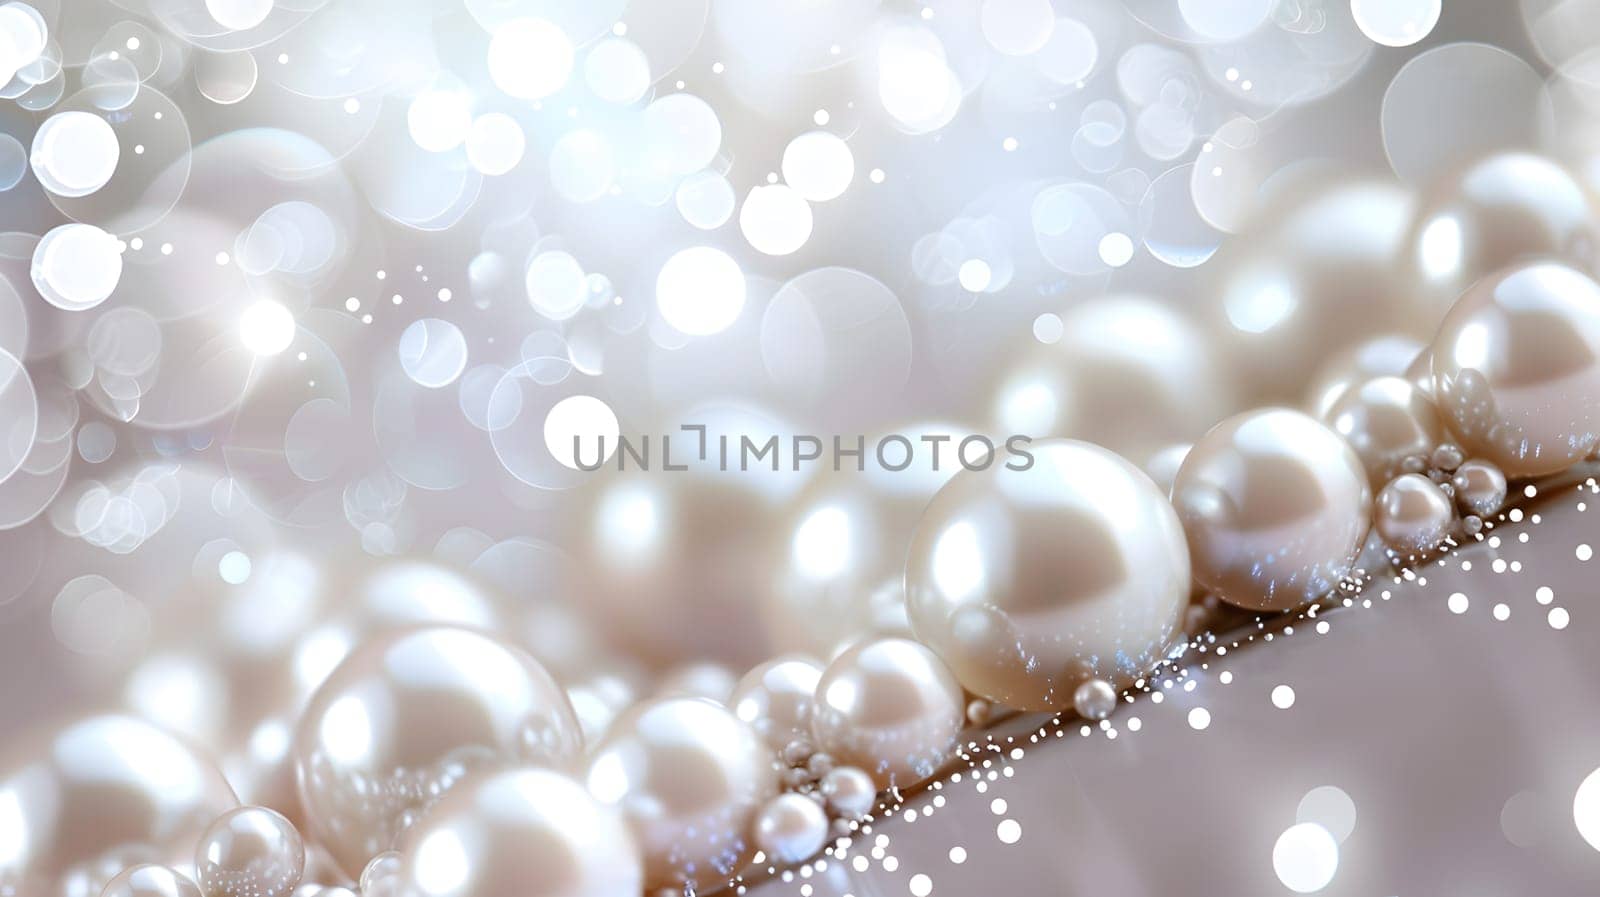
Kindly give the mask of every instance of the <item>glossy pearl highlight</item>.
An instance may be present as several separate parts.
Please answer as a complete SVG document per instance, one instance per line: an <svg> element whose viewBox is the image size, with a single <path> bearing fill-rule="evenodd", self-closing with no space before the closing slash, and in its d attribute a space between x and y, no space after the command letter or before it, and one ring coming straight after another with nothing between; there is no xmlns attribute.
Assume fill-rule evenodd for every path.
<svg viewBox="0 0 1600 897"><path fill-rule="evenodd" d="M957 474L931 501L912 543L906 570L908 613L916 636L942 658L967 690L1005 705L1029 711L1070 708L1077 685L1090 678L1129 682L1159 661L1175 632L1190 589L1190 568L1183 530L1169 502L1148 476L1127 461L1098 446L1070 440L1050 440L1032 444L1033 465L1025 471L1003 465Z"/></svg>
<svg viewBox="0 0 1600 897"><path fill-rule="evenodd" d="M760 809L753 825L753 835L756 845L771 861L781 865L788 865L804 861L820 851L828 836L828 818L821 805L812 798L798 793L790 792L775 797Z"/></svg>
<svg viewBox="0 0 1600 897"><path fill-rule="evenodd" d="M812 725L814 743L840 763L864 769L881 789L894 785L904 788L931 776L950 755L963 725L965 701L959 681L937 655L919 642L893 637L864 640L832 661L819 681Z"/></svg>
<svg viewBox="0 0 1600 897"><path fill-rule="evenodd" d="M1451 480L1456 496L1456 501L1464 512L1483 518L1490 517L1502 508L1507 498L1508 485L1504 474L1498 467L1485 461L1475 459L1466 461L1457 468Z"/></svg>
<svg viewBox="0 0 1600 897"><path fill-rule="evenodd" d="M1448 537L1456 520L1452 500L1429 478L1420 474L1411 473L1396 478L1379 492L1374 509L1374 528L1389 548L1405 557L1435 551Z"/></svg>
<svg viewBox="0 0 1600 897"><path fill-rule="evenodd" d="M196 848L195 865L197 880L206 897L288 897L300 883L305 867L306 854L304 842L295 827L282 815L263 807L247 806L229 811L210 825L201 837Z"/></svg>
<svg viewBox="0 0 1600 897"><path fill-rule="evenodd" d="M1478 282L1462 296L1443 321L1432 345L1432 373L1437 404L1446 422L1467 454L1494 462L1508 477L1533 477L1557 472L1586 457L1600 440L1600 284L1575 269L1553 262L1539 262L1501 271Z"/></svg>
<svg viewBox="0 0 1600 897"><path fill-rule="evenodd" d="M601 802L619 807L643 855L646 887L678 887L688 883L703 891L725 883L748 859L755 848L746 833L757 809L780 790L775 755L755 729L716 703L701 698L679 697L652 700L637 705L615 722L606 738L592 752L586 778L588 789Z"/></svg>
<svg viewBox="0 0 1600 897"><path fill-rule="evenodd" d="M1328 594L1351 569L1368 530L1372 503L1367 474L1353 449L1333 431L1301 412L1278 407L1243 413L1222 422L1195 444L1179 471L1171 497L1187 536L1195 579L1226 602L1249 610L1287 610Z"/></svg>
<svg viewBox="0 0 1600 897"><path fill-rule="evenodd" d="M1324 419L1355 451L1366 470L1373 488L1380 488L1400 472L1406 459L1415 456L1427 457L1443 439L1443 425L1430 398L1409 381L1397 376L1383 376L1354 386L1332 405Z"/></svg>
<svg viewBox="0 0 1600 897"><path fill-rule="evenodd" d="M540 768L517 768L470 778L429 808L407 833L396 874L405 897L610 897L640 894L644 888L639 851L628 828L616 810L595 800L579 782L559 772Z"/></svg>
<svg viewBox="0 0 1600 897"><path fill-rule="evenodd" d="M775 659L754 668L739 681L728 704L738 718L754 727L770 746L779 750L796 740L809 738L813 699L823 668L815 660L800 656L789 656Z"/></svg>
<svg viewBox="0 0 1600 897"><path fill-rule="evenodd" d="M485 633L453 627L427 627L390 633L368 642L345 659L313 697L302 718L293 746L298 789L313 835L331 853L348 876L357 877L371 857L390 848L412 818L469 772L535 762L566 770L576 763L582 752L580 730L564 693L538 662L517 647Z"/></svg>
<svg viewBox="0 0 1600 897"><path fill-rule="evenodd" d="M199 887L187 877L171 867L147 864L127 868L110 881L98 897L202 897Z"/></svg>

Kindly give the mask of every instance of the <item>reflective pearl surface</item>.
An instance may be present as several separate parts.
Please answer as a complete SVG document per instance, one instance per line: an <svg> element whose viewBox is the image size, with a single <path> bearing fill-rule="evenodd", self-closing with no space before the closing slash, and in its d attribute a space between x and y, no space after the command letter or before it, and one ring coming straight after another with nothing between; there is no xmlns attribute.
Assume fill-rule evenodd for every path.
<svg viewBox="0 0 1600 897"><path fill-rule="evenodd" d="M1390 334L1366 340L1336 354L1322 365L1307 392L1307 407L1315 418L1327 419L1329 409L1354 386L1375 378L1385 376L1402 376L1424 347L1422 340L1406 335Z"/></svg>
<svg viewBox="0 0 1600 897"><path fill-rule="evenodd" d="M632 835L616 810L594 799L579 782L559 772L541 768L518 768L476 776L462 783L425 812L406 835L398 875L404 897L612 897L643 892L640 856Z"/></svg>
<svg viewBox="0 0 1600 897"><path fill-rule="evenodd" d="M1474 459L1465 462L1457 468L1452 478L1452 484L1456 493L1456 501L1464 512L1483 518L1487 518L1499 511L1506 501L1508 486L1505 475L1498 467L1485 461Z"/></svg>
<svg viewBox="0 0 1600 897"><path fill-rule="evenodd" d="M1425 457L1443 440L1443 427L1436 408L1426 394L1401 376L1382 376L1353 386L1329 410L1324 420L1349 443L1360 459L1374 488L1380 488L1397 474L1406 458L1419 455Z"/></svg>
<svg viewBox="0 0 1600 897"><path fill-rule="evenodd" d="M608 735L592 752L586 778L589 791L600 801L620 808L643 855L646 887L674 887L689 883L704 891L725 883L748 859L755 848L746 833L757 809L780 790L775 754L755 729L718 704L699 698L680 697L650 700L635 706L614 723Z"/></svg>
<svg viewBox="0 0 1600 897"><path fill-rule="evenodd" d="M1445 542L1456 520L1452 500L1429 477L1413 473L1397 477L1379 492L1374 509L1374 527L1387 546L1402 556L1431 552Z"/></svg>
<svg viewBox="0 0 1600 897"><path fill-rule="evenodd" d="M760 808L753 824L753 836L757 847L775 864L787 865L804 861L820 851L828 835L828 818L819 802L806 795L790 792L775 797Z"/></svg>
<svg viewBox="0 0 1600 897"><path fill-rule="evenodd" d="M1424 196L1407 240L1407 263L1420 285L1442 313L1473 283L1503 266L1535 258L1554 258L1582 267L1591 267L1600 248L1594 208L1581 183L1560 164L1548 158L1524 152L1509 152L1486 157L1437 184Z"/></svg>
<svg viewBox="0 0 1600 897"><path fill-rule="evenodd" d="M880 788L896 785L905 788L930 776L948 759L964 723L965 698L960 683L939 657L921 643L897 637L867 639L832 660L819 682L812 724L813 743L840 763L859 768L868 773Z"/></svg>
<svg viewBox="0 0 1600 897"><path fill-rule="evenodd" d="M1088 678L1129 681L1156 664L1176 631L1190 588L1188 552L1180 522L1160 489L1136 466L1098 446L1070 440L1049 440L1032 444L1033 466L1024 471L997 464L984 471L962 471L938 493L928 507L911 546L906 573L908 613L917 638L940 656L968 690L994 701L1026 711L1070 708L1076 687Z"/></svg>
<svg viewBox="0 0 1600 897"><path fill-rule="evenodd" d="M823 671L822 665L807 656L786 656L769 661L754 668L739 681L728 704L738 718L754 727L773 749L781 749L796 740L809 738L812 707L817 684Z"/></svg>
<svg viewBox="0 0 1600 897"><path fill-rule="evenodd" d="M113 878L100 893L100 897L202 897L199 887L185 875L167 866L146 864L129 867Z"/></svg>
<svg viewBox="0 0 1600 897"><path fill-rule="evenodd" d="M182 870L192 864L196 839L211 820L237 805L235 795L214 763L182 740L142 720L119 714L85 718L41 737L21 738L7 749L0 780L0 894L8 889L34 897L67 897L95 893L130 865L159 862Z"/></svg>
<svg viewBox="0 0 1600 897"><path fill-rule="evenodd" d="M313 836L330 851L346 874L355 878L373 855L390 848L410 817L436 799L471 770L530 763L569 769L582 755L581 732L564 693L538 662L520 649L487 633L452 627L426 627L389 633L366 643L347 657L314 695L303 716L293 745L298 789Z"/></svg>
<svg viewBox="0 0 1600 897"><path fill-rule="evenodd" d="M1353 449L1332 430L1299 411L1272 407L1237 415L1219 424L1196 444L1178 473L1172 499L1187 536L1195 579L1232 605L1253 610L1287 610L1327 594L1349 572L1367 534L1372 501L1367 475Z"/></svg>
<svg viewBox="0 0 1600 897"><path fill-rule="evenodd" d="M1073 710L1086 719L1097 720L1106 719L1115 709L1118 695L1111 683L1098 679L1091 679L1084 682L1076 689L1073 699Z"/></svg>
<svg viewBox="0 0 1600 897"><path fill-rule="evenodd" d="M207 897L288 897L299 884L305 869L306 850L300 834L284 816L264 807L246 806L226 812L206 829L196 847L195 865L197 881Z"/></svg>
<svg viewBox="0 0 1600 897"><path fill-rule="evenodd" d="M1581 272L1557 263L1539 262L1501 271L1476 283L1449 311L1433 343L1432 373L1437 404L1446 422L1468 455L1492 461L1509 477L1531 477L1557 472L1586 457L1600 439L1600 285Z"/></svg>
<svg viewBox="0 0 1600 897"><path fill-rule="evenodd" d="M829 810L839 817L847 820L856 821L866 817L874 808L877 798L877 788L870 775L857 767L838 767L825 774L820 781L818 787L827 803Z"/></svg>

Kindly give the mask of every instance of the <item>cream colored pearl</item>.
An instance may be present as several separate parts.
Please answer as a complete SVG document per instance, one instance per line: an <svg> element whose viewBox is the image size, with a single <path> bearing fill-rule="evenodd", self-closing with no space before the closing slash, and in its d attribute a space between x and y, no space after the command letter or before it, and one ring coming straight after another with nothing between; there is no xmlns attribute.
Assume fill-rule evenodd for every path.
<svg viewBox="0 0 1600 897"><path fill-rule="evenodd" d="M300 834L284 816L264 807L246 806L229 811L210 825L200 839L196 848L195 867L199 884L206 897L288 897L300 882L305 866L305 846Z"/></svg>
<svg viewBox="0 0 1600 897"><path fill-rule="evenodd" d="M823 775L818 787L832 813L843 819L851 821L859 821L871 813L876 803L878 791L870 775L856 767L838 767Z"/></svg>
<svg viewBox="0 0 1600 897"><path fill-rule="evenodd" d="M1507 152L1484 158L1434 186L1424 197L1407 239L1407 263L1418 284L1442 314L1473 283L1507 265L1535 258L1554 258L1582 267L1591 267L1600 248L1600 231L1596 231L1595 210L1580 182L1564 167L1550 159L1525 152Z"/></svg>
<svg viewBox="0 0 1600 897"><path fill-rule="evenodd" d="M1378 377L1389 376L1402 376L1425 346L1421 340L1403 334L1389 334L1363 341L1335 355L1321 366L1308 391L1307 406L1313 416L1325 420L1329 419L1328 410L1354 386Z"/></svg>
<svg viewBox="0 0 1600 897"><path fill-rule="evenodd" d="M1473 459L1465 462L1457 468L1452 479L1452 485L1455 490L1457 502L1463 511L1484 518L1489 518L1501 509L1507 498L1508 485L1504 474L1497 467L1485 461Z"/></svg>
<svg viewBox="0 0 1600 897"><path fill-rule="evenodd" d="M1031 469L1013 470L1004 465L957 474L930 503L911 545L906 572L908 611L916 637L938 654L968 690L999 703L1025 710L1060 710L1071 706L1075 688L1089 677L1129 682L1158 662L1176 631L1190 588L1188 554L1181 525L1164 495L1141 470L1101 447L1067 439L1033 443Z"/></svg>
<svg viewBox="0 0 1600 897"><path fill-rule="evenodd" d="M828 818L821 805L811 797L794 792L778 795L760 808L753 824L753 835L756 846L773 862L781 866L802 862L819 852L828 836Z"/></svg>
<svg viewBox="0 0 1600 897"><path fill-rule="evenodd" d="M19 895L50 897L71 893L95 894L122 870L130 858L157 859L174 868L186 868L193 862L195 841L209 822L238 803L217 765L181 740L142 720L120 714L88 717L39 737L17 739L0 766L0 830L24 834L0 851L0 892L9 886ZM9 837L0 831L0 843Z"/></svg>
<svg viewBox="0 0 1600 897"><path fill-rule="evenodd" d="M774 749L781 749L796 740L809 738L812 707L817 684L823 671L822 665L810 658L801 656L788 656L775 659L754 668L740 680L729 702L730 707L738 718L753 726Z"/></svg>
<svg viewBox="0 0 1600 897"><path fill-rule="evenodd" d="M908 639L890 637L865 640L830 662L818 684L812 723L814 743L838 762L865 770L879 787L908 787L932 775L950 756L963 725L965 699L959 682L940 658L922 644Z"/></svg>
<svg viewBox="0 0 1600 897"><path fill-rule="evenodd" d="M311 830L351 878L359 874L372 856L390 848L409 820L470 771L532 762L569 769L582 755L581 732L564 693L539 663L516 646L475 630L437 626L393 632L370 641L348 656L314 695L303 716L293 746L299 791Z"/></svg>
<svg viewBox="0 0 1600 897"><path fill-rule="evenodd" d="M551 769L514 768L470 778L429 808L406 834L397 876L403 886L397 893L412 897L611 897L640 895L644 888L639 851L627 826L615 809L594 799L578 781Z"/></svg>
<svg viewBox="0 0 1600 897"><path fill-rule="evenodd" d="M605 740L593 749L587 772L588 790L600 801L620 807L642 852L646 887L676 887L687 883L706 891L725 883L747 860L754 849L746 834L757 809L779 790L775 754L754 729L721 706L705 699L681 697L650 700L634 707L615 722Z"/></svg>
<svg viewBox="0 0 1600 897"><path fill-rule="evenodd" d="M1352 386L1329 410L1324 420L1349 443L1360 459L1374 488L1380 488L1401 471L1401 464L1410 456L1427 456L1443 440L1443 427L1432 401L1411 383L1401 377L1383 376Z"/></svg>
<svg viewBox="0 0 1600 897"><path fill-rule="evenodd" d="M1089 679L1079 685L1074 694L1073 705L1075 712L1086 719L1099 720L1108 718L1115 709L1117 700L1117 693L1112 684L1101 679Z"/></svg>
<svg viewBox="0 0 1600 897"><path fill-rule="evenodd" d="M1581 272L1557 263L1539 262L1505 270L1485 278L1468 290L1445 317L1433 344L1432 368L1437 404L1447 423L1469 455L1492 461L1509 477L1531 477L1557 472L1588 456L1600 438L1600 286Z"/></svg>
<svg viewBox="0 0 1600 897"><path fill-rule="evenodd" d="M181 873L169 867L145 864L128 868L112 879L100 893L100 897L202 897L199 887Z"/></svg>
<svg viewBox="0 0 1600 897"><path fill-rule="evenodd" d="M1455 516L1451 499L1429 477L1412 473L1398 477L1383 488L1377 498L1374 510L1374 526L1386 545L1397 553L1407 556L1428 553L1442 545L1448 537L1454 524Z"/></svg>
<svg viewBox="0 0 1600 897"><path fill-rule="evenodd" d="M1334 432L1308 416L1290 409L1270 408L1240 414L1222 422L1198 442L1179 471L1172 498L1187 535L1195 578L1230 604L1253 610L1286 610L1326 595L1350 570L1368 530L1372 500L1367 475L1353 449Z"/></svg>

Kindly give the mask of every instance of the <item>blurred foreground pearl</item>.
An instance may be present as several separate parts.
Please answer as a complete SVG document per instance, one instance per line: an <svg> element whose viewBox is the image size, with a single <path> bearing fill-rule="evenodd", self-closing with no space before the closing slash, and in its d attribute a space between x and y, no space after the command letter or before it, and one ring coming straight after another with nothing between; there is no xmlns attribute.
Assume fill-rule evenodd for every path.
<svg viewBox="0 0 1600 897"><path fill-rule="evenodd" d="M238 803L217 765L174 736L142 720L117 714L85 718L38 739L25 739L6 752L0 782L0 893L47 897L97 893L111 878L132 864L158 862L182 869L192 863L195 842L206 824Z"/></svg>
<svg viewBox="0 0 1600 897"><path fill-rule="evenodd" d="M1508 487L1506 478L1499 468L1488 462L1474 459L1466 461L1458 467L1451 481L1455 492L1457 502L1463 511L1486 519L1499 511L1506 501Z"/></svg>
<svg viewBox="0 0 1600 897"><path fill-rule="evenodd" d="M588 790L603 803L619 806L640 847L645 861L645 884L652 888L689 884L705 891L725 883L747 860L753 850L745 835L757 808L779 791L778 772L773 752L754 729L719 705L701 698L680 697L651 700L636 706L615 722L605 740L592 752L587 774Z"/></svg>
<svg viewBox="0 0 1600 897"><path fill-rule="evenodd" d="M1387 546L1401 555L1421 554L1433 551L1446 541L1454 524L1455 514L1450 497L1426 476L1412 473L1398 477L1382 489L1377 498L1374 510L1374 527Z"/></svg>
<svg viewBox="0 0 1600 897"><path fill-rule="evenodd" d="M819 789L825 800L830 811L840 818L851 821L858 821L870 814L876 803L878 791L872 777L857 767L838 767L824 775L819 784Z"/></svg>
<svg viewBox="0 0 1600 897"><path fill-rule="evenodd" d="M1350 570L1368 531L1372 495L1359 458L1344 440L1314 419L1292 409L1268 408L1237 415L1219 424L1196 444L1180 470L1173 491L1173 503L1186 531L1196 580L1230 604L1250 610L1287 610L1318 598L1332 590Z"/></svg>
<svg viewBox="0 0 1600 897"><path fill-rule="evenodd" d="M293 747L298 788L312 834L328 849L348 876L357 876L372 856L390 848L410 817L440 796L469 771L535 762L569 769L582 754L580 729L563 692L538 662L519 649L486 633L451 627L428 627L388 633L364 644L343 661L313 697L302 718Z"/></svg>
<svg viewBox="0 0 1600 897"><path fill-rule="evenodd" d="M1101 679L1091 679L1083 682L1074 692L1073 705L1075 712L1086 719L1098 720L1107 719L1116 708L1117 694L1112 684Z"/></svg>
<svg viewBox="0 0 1600 897"><path fill-rule="evenodd" d="M753 824L753 835L756 846L773 862L779 865L787 865L802 862L820 851L829 834L828 819L821 805L811 797L791 792L775 797L760 808Z"/></svg>
<svg viewBox="0 0 1600 897"><path fill-rule="evenodd" d="M209 826L198 842L195 858L197 880L206 897L288 897L299 884L304 871L306 854L302 836L284 816L263 807L245 806L226 812Z"/></svg>
<svg viewBox="0 0 1600 897"><path fill-rule="evenodd" d="M958 681L941 659L922 644L902 637L866 640L844 652L827 667L818 685L812 725L815 744L838 762L865 770L879 787L908 787L932 775L951 755L964 722L965 697Z"/></svg>
<svg viewBox="0 0 1600 897"><path fill-rule="evenodd" d="M1072 705L1074 689L1087 678L1129 682L1159 661L1177 628L1192 582L1183 530L1166 497L1141 470L1105 449L1078 441L1050 440L1032 445L1033 465L1025 471L1002 465L957 474L930 502L912 542L906 572L908 612L916 637L941 657L968 690L1005 705L1024 710L1060 710Z"/></svg>
<svg viewBox="0 0 1600 897"><path fill-rule="evenodd" d="M1356 451L1374 488L1379 488L1397 474L1406 458L1413 456L1428 456L1443 438L1443 427L1436 408L1426 394L1402 377L1382 376L1354 386L1332 405L1324 419Z"/></svg>
<svg viewBox="0 0 1600 897"><path fill-rule="evenodd" d="M200 889L187 877L170 867L146 864L130 867L113 878L100 893L100 897L202 897Z"/></svg>
<svg viewBox="0 0 1600 897"><path fill-rule="evenodd" d="M1534 258L1555 258L1583 267L1591 266L1600 247L1592 205L1581 183L1561 165L1545 157L1513 151L1487 157L1435 185L1424 197L1407 239L1407 262L1421 287L1442 313L1472 284L1503 266Z"/></svg>
<svg viewBox="0 0 1600 897"><path fill-rule="evenodd" d="M809 738L813 701L817 684L822 674L822 666L812 659L800 655L776 658L754 668L741 679L733 692L729 705L739 719L751 725L774 749L781 749L796 740Z"/></svg>
<svg viewBox="0 0 1600 897"><path fill-rule="evenodd" d="M1600 435L1600 285L1576 270L1560 264L1540 262L1498 272L1473 285L1446 315L1433 344L1432 368L1437 406L1467 453L1493 462L1509 477L1532 477L1561 471L1590 454Z"/></svg>
<svg viewBox="0 0 1600 897"><path fill-rule="evenodd" d="M415 897L613 897L643 892L640 854L627 827L615 809L598 803L576 779L543 768L519 768L470 778L423 813L405 837L398 877L402 887L395 893ZM364 883L362 897L369 897Z"/></svg>

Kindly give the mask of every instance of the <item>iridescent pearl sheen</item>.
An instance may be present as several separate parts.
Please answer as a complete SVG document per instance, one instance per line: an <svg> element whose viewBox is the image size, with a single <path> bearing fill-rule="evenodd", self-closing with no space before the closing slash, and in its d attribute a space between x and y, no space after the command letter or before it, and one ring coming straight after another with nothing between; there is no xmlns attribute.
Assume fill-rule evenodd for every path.
<svg viewBox="0 0 1600 897"><path fill-rule="evenodd" d="M301 720L293 748L299 792L312 833L351 878L359 874L372 856L390 848L409 820L470 771L528 763L570 769L582 755L581 731L563 692L539 663L520 649L487 633L452 627L427 627L388 633L365 644L348 656L314 695Z"/></svg>
<svg viewBox="0 0 1600 897"><path fill-rule="evenodd" d="M876 804L878 791L872 777L859 768L846 766L834 768L821 777L818 788L825 800L830 811L840 818L851 821L858 821L870 814Z"/></svg>
<svg viewBox="0 0 1600 897"><path fill-rule="evenodd" d="M1429 477L1412 473L1397 477L1379 492L1374 507L1374 527L1387 546L1394 551L1405 556L1428 553L1436 549L1449 537L1455 521L1455 513L1451 499Z"/></svg>
<svg viewBox="0 0 1600 897"><path fill-rule="evenodd" d="M964 721L965 699L961 686L949 668L928 647L909 639L890 637L864 640L830 662L818 684L812 722L813 742L839 762L865 770L879 787L908 787L932 775L951 755Z"/></svg>
<svg viewBox="0 0 1600 897"><path fill-rule="evenodd" d="M1075 712L1086 719L1095 720L1106 719L1115 710L1117 699L1117 692L1109 682L1099 679L1089 679L1080 684L1073 694L1073 707Z"/></svg>
<svg viewBox="0 0 1600 897"><path fill-rule="evenodd" d="M1421 340L1403 334L1388 334L1366 340L1336 354L1322 365L1307 392L1307 407L1313 416L1327 421L1329 409L1353 387L1377 377L1402 376L1425 346Z"/></svg>
<svg viewBox="0 0 1600 897"><path fill-rule="evenodd" d="M1171 497L1187 536L1195 579L1229 603L1250 610L1287 610L1326 595L1349 572L1368 532L1372 501L1367 475L1353 449L1333 431L1301 412L1277 407L1239 414L1222 422L1195 444L1179 472Z"/></svg>
<svg viewBox="0 0 1600 897"><path fill-rule="evenodd" d="M1408 457L1429 455L1443 438L1443 425L1430 398L1409 381L1397 376L1382 376L1353 386L1329 408L1324 420L1351 445L1363 464L1373 488L1380 488L1397 474Z"/></svg>
<svg viewBox="0 0 1600 897"><path fill-rule="evenodd" d="M808 657L790 655L777 658L755 667L742 678L734 690L728 705L739 719L753 726L774 749L781 749L795 740L809 738L812 706L817 684L823 671L822 665Z"/></svg>
<svg viewBox="0 0 1600 897"><path fill-rule="evenodd" d="M470 777L424 812L404 837L397 877L404 886L397 893L412 897L609 897L640 894L644 888L639 851L627 826L616 809L594 799L581 783L564 774L543 768L517 768Z"/></svg>
<svg viewBox="0 0 1600 897"><path fill-rule="evenodd" d="M227 812L211 824L202 835L196 847L195 864L197 880L206 897L288 897L299 884L305 869L306 851L301 835L287 819L274 811L259 806L244 806Z"/></svg>
<svg viewBox="0 0 1600 897"><path fill-rule="evenodd" d="M127 868L110 881L100 893L100 897L202 897L199 887L185 875L170 867L158 865L143 864Z"/></svg>
<svg viewBox="0 0 1600 897"><path fill-rule="evenodd" d="M1533 477L1557 472L1586 457L1600 440L1600 285L1585 274L1559 263L1538 262L1500 271L1476 283L1452 306L1433 342L1432 373L1437 404L1448 426L1469 455L1494 462L1508 477Z"/></svg>
<svg viewBox="0 0 1600 897"><path fill-rule="evenodd" d="M828 836L828 818L821 804L810 796L789 792L775 797L762 806L756 815L752 828L755 845L773 862L780 865L794 864L807 859L820 851Z"/></svg>
<svg viewBox="0 0 1600 897"><path fill-rule="evenodd" d="M159 862L182 870L192 864L196 840L209 822L238 803L217 765L181 740L140 719L118 715L87 717L41 737L20 739L0 768L0 842L12 838L0 854L0 891L42 897L95 894L128 865Z"/></svg>
<svg viewBox="0 0 1600 897"><path fill-rule="evenodd" d="M1457 503L1464 512L1483 518L1490 517L1501 509L1507 498L1508 485L1504 473L1496 466L1483 460L1473 459L1465 462L1457 468L1451 480Z"/></svg>
<svg viewBox="0 0 1600 897"><path fill-rule="evenodd" d="M1075 689L1088 678L1130 682L1160 660L1175 633L1190 590L1188 551L1177 516L1159 488L1135 466L1097 445L1069 440L1049 440L1032 444L1033 465L1024 471L997 464L984 471L962 471L929 504L911 546L906 571L908 615L918 639L940 656L968 690L999 703L1024 710L1060 710L1071 706Z"/></svg>
<svg viewBox="0 0 1600 897"><path fill-rule="evenodd" d="M693 885L701 891L723 884L746 862L755 849L747 834L756 810L779 791L778 769L773 751L755 729L718 704L702 698L678 697L644 701L616 720L607 736L591 753L586 779L589 791L603 803L620 807L644 858L644 883L651 888Z"/></svg>

